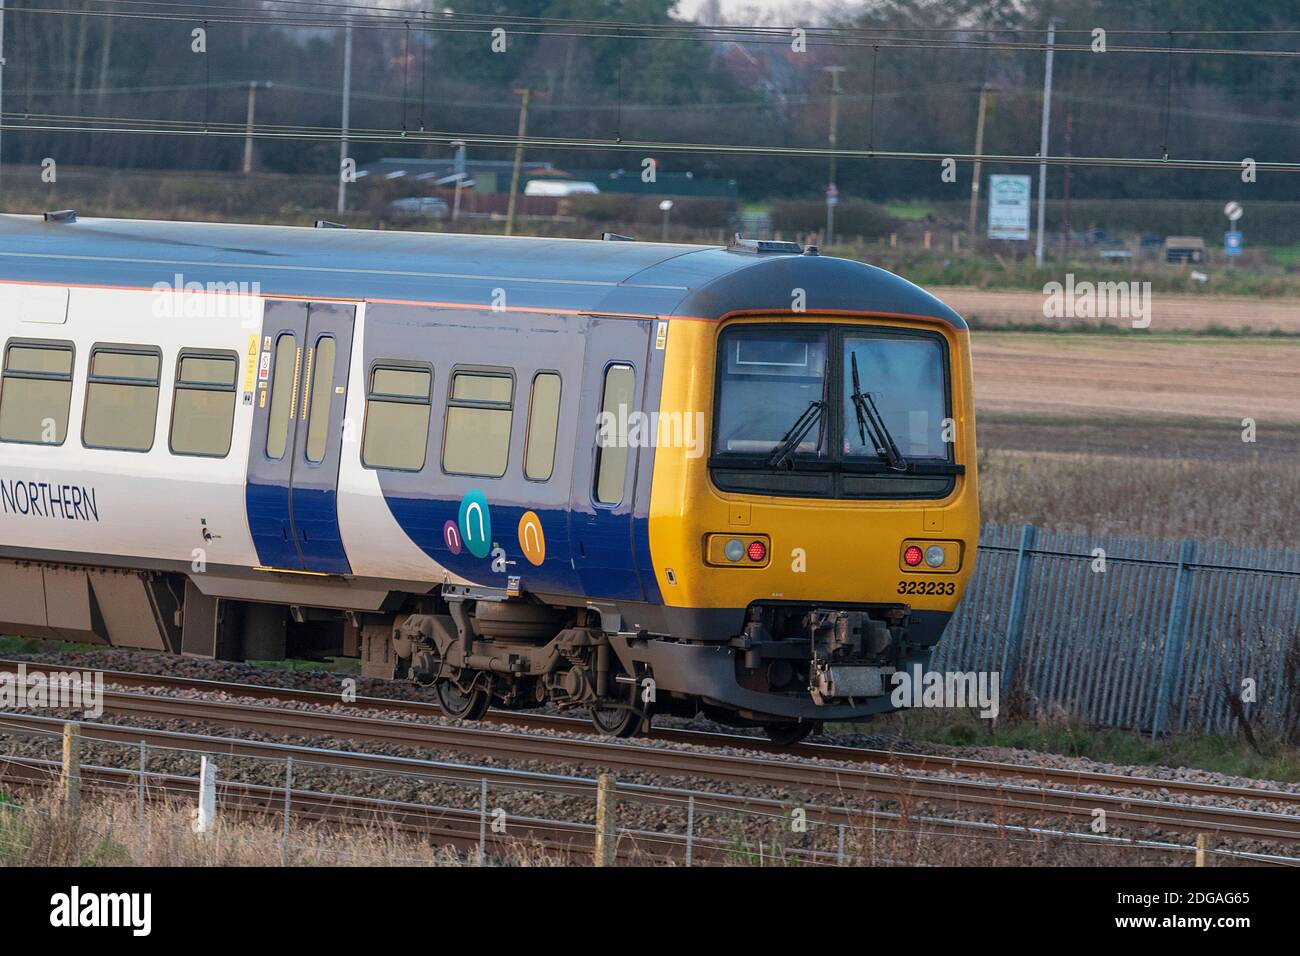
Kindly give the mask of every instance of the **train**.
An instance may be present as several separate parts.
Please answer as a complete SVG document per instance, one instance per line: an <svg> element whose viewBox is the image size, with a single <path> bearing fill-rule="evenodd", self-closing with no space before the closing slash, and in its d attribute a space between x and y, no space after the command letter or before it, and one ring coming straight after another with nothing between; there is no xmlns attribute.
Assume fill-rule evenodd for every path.
<svg viewBox="0 0 1300 956"><path fill-rule="evenodd" d="M927 665L976 565L979 519L969 329L961 317L923 289L887 271L792 242L735 238L717 246L642 242L619 236L567 239L282 226L80 218L68 210L0 219L0 633L234 661L358 657L362 676L430 686L447 715L477 721L489 708L577 710L608 736L636 735L658 715L701 716L791 744L829 721L854 721L891 710L895 674Z"/></svg>

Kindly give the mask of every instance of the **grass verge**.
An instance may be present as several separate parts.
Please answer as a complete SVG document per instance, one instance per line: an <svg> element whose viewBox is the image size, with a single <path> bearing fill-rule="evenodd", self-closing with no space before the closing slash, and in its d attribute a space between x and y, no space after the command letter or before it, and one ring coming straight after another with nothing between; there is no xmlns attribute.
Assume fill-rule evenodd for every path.
<svg viewBox="0 0 1300 956"><path fill-rule="evenodd" d="M883 716L863 725L849 725L857 732L898 738L900 749L912 740L965 748L976 746L1008 748L1080 758L1121 765L1190 768L1243 777L1288 782L1300 782L1300 749L1277 737L1255 735L1262 752L1257 752L1240 738L1221 735L1178 735L1155 739L1142 732L1111 728L1096 728L1062 715L1014 721L981 719L971 711L910 710Z"/></svg>

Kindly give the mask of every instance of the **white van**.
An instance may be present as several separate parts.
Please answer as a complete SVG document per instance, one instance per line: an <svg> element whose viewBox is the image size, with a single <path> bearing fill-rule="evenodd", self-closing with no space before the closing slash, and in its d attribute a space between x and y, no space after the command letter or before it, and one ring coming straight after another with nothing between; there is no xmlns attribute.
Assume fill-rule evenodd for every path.
<svg viewBox="0 0 1300 956"><path fill-rule="evenodd" d="M527 182L524 192L526 196L556 197L560 198L577 195L590 195L599 194L600 190L594 183L585 181L534 179Z"/></svg>

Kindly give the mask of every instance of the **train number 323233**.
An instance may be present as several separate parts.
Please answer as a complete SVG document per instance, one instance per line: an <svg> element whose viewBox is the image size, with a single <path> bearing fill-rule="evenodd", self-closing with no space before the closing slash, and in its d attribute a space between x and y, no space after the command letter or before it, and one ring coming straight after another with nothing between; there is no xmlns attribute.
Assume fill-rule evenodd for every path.
<svg viewBox="0 0 1300 956"><path fill-rule="evenodd" d="M953 595L955 591L955 582L951 581L899 581L897 586L896 593L914 595Z"/></svg>

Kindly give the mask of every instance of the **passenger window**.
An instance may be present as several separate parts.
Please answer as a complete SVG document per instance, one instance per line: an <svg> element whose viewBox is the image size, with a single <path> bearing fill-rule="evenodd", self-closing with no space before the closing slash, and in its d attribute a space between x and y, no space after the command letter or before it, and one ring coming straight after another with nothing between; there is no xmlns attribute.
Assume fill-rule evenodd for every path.
<svg viewBox="0 0 1300 956"><path fill-rule="evenodd" d="M529 479L539 481L550 480L553 470L559 419L561 380L557 373L543 372L537 374L533 379L527 435L525 445L525 476Z"/></svg>
<svg viewBox="0 0 1300 956"><path fill-rule="evenodd" d="M635 373L630 365L618 364L609 367L606 371L601 413L602 425L597 442L596 478L594 492L597 503L615 505L623 500L625 475L629 454L627 436L624 425L633 408Z"/></svg>
<svg viewBox="0 0 1300 956"><path fill-rule="evenodd" d="M313 359L309 354L309 364L315 365L311 372L309 415L306 448L306 457L309 462L317 463L323 460L326 454L331 410L336 352L336 343L333 337L326 336L318 340ZM304 397L304 405L308 405L308 399Z"/></svg>
<svg viewBox="0 0 1300 956"><path fill-rule="evenodd" d="M368 467L419 472L424 467L431 410L432 373L429 369L386 367L376 367L372 373L367 399L366 422L362 445L362 463Z"/></svg>
<svg viewBox="0 0 1300 956"><path fill-rule="evenodd" d="M0 441L60 445L66 438L72 388L73 344L44 344L14 342L6 350L2 377L0 381Z"/></svg>
<svg viewBox="0 0 1300 956"><path fill-rule="evenodd" d="M289 425L296 413L298 372L296 360L297 351L296 336L286 332L277 339L271 390L266 449L268 458L279 459L283 457L287 446Z"/></svg>
<svg viewBox="0 0 1300 956"><path fill-rule="evenodd" d="M174 401L170 435L170 450L178 455L225 457L230 449L236 399L237 359L232 356L182 353L177 366Z"/></svg>
<svg viewBox="0 0 1300 956"><path fill-rule="evenodd" d="M500 478L506 471L512 415L514 376L506 370L496 371L453 371L445 424L442 466L446 473Z"/></svg>
<svg viewBox="0 0 1300 956"><path fill-rule="evenodd" d="M141 349L123 349L96 347L91 351L82 438L84 447L147 452L153 445L157 414L161 359L160 352Z"/></svg>

